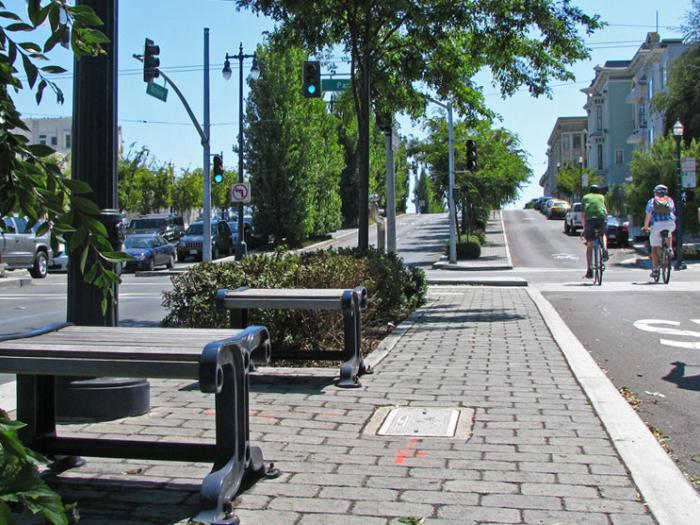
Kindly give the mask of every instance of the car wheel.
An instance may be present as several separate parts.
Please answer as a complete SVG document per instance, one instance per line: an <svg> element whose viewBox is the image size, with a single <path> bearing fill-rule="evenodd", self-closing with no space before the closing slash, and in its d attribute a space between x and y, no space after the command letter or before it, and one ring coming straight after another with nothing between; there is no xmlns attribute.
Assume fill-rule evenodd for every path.
<svg viewBox="0 0 700 525"><path fill-rule="evenodd" d="M169 269L174 269L175 257L174 255L170 255L169 258L167 265L168 270Z"/></svg>
<svg viewBox="0 0 700 525"><path fill-rule="evenodd" d="M154 258L150 258L147 263L147 270L149 271L153 271L155 267L155 263Z"/></svg>
<svg viewBox="0 0 700 525"><path fill-rule="evenodd" d="M35 262L30 270L30 275L35 278L46 278L48 271L48 261L46 253L41 251L36 254Z"/></svg>
<svg viewBox="0 0 700 525"><path fill-rule="evenodd" d="M218 259L220 254L219 253L218 246L214 245L213 249L212 250L212 260L214 260Z"/></svg>
<svg viewBox="0 0 700 525"><path fill-rule="evenodd" d="M568 224L566 222L564 225L564 233L568 235L569 233L570 235L571 230Z"/></svg>

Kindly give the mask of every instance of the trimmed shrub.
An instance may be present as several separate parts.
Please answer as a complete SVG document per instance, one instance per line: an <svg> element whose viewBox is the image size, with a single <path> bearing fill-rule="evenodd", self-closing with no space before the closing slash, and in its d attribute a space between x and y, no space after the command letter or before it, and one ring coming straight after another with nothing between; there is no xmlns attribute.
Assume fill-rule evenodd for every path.
<svg viewBox="0 0 700 525"><path fill-rule="evenodd" d="M171 310L160 324L173 327L202 327L221 328L229 326L228 315L215 309L215 295L219 288L234 289L243 286L259 288L349 288L364 286L368 293L368 307L363 313L363 329L385 328L387 321L396 324L425 302L427 286L424 272L420 268L409 268L393 254L385 254L376 250L335 249L295 254L278 251L271 254L251 255L240 261L221 264L202 264L193 266L186 272L173 278L174 290L164 293L163 306ZM274 346L292 350L340 350L343 346L342 316L333 311L317 310L249 310L249 323L267 326ZM363 347L367 350L367 342L363 340Z"/></svg>
<svg viewBox="0 0 700 525"><path fill-rule="evenodd" d="M481 251L481 247L479 243L475 240L467 240L469 241L457 243L456 250L457 259L465 260L470 259L476 259L480 257Z"/></svg>

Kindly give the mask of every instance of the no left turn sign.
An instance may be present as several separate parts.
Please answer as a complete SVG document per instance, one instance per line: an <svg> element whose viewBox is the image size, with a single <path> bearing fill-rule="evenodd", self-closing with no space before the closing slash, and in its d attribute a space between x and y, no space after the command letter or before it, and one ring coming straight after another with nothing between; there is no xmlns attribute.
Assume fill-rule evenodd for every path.
<svg viewBox="0 0 700 525"><path fill-rule="evenodd" d="M232 186L230 192L230 198L233 203L249 203L251 200L251 190L250 183L245 182L241 183L237 183Z"/></svg>

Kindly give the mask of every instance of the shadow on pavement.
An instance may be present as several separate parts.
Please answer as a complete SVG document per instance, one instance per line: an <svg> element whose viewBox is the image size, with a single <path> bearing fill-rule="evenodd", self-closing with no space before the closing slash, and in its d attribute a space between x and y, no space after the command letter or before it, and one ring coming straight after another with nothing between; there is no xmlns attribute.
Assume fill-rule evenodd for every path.
<svg viewBox="0 0 700 525"><path fill-rule="evenodd" d="M700 374L692 376L685 376L687 363L681 362L674 362L670 363L675 367L665 376L661 378L664 380L676 384L678 388L695 391L700 391Z"/></svg>

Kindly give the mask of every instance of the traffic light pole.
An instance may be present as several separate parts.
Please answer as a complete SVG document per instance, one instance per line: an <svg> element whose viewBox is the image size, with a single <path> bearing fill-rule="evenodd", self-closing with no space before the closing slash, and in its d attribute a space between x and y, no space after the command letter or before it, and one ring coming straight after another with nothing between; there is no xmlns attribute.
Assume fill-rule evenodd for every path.
<svg viewBox="0 0 700 525"><path fill-rule="evenodd" d="M456 264L456 239L457 235L456 226L456 215L454 195L455 180L454 159L454 145L453 118L452 103L444 104L432 98L428 97L430 101L447 110L448 124L448 140L449 144L448 163L448 198L449 232L449 264Z"/></svg>
<svg viewBox="0 0 700 525"><path fill-rule="evenodd" d="M204 125L205 129L200 125L185 97L177 86L162 70L158 69L159 74L174 91L182 103L198 133L200 137L203 151L204 204L203 202L205 226L203 233L203 260L207 261L211 261L211 230L210 226L211 206L210 181L210 143L209 138L210 134L209 115L209 78L208 73L209 51L209 29L205 27L204 34L205 62L206 66L204 69L204 97L205 119ZM133 54L132 56L143 63L143 55Z"/></svg>

